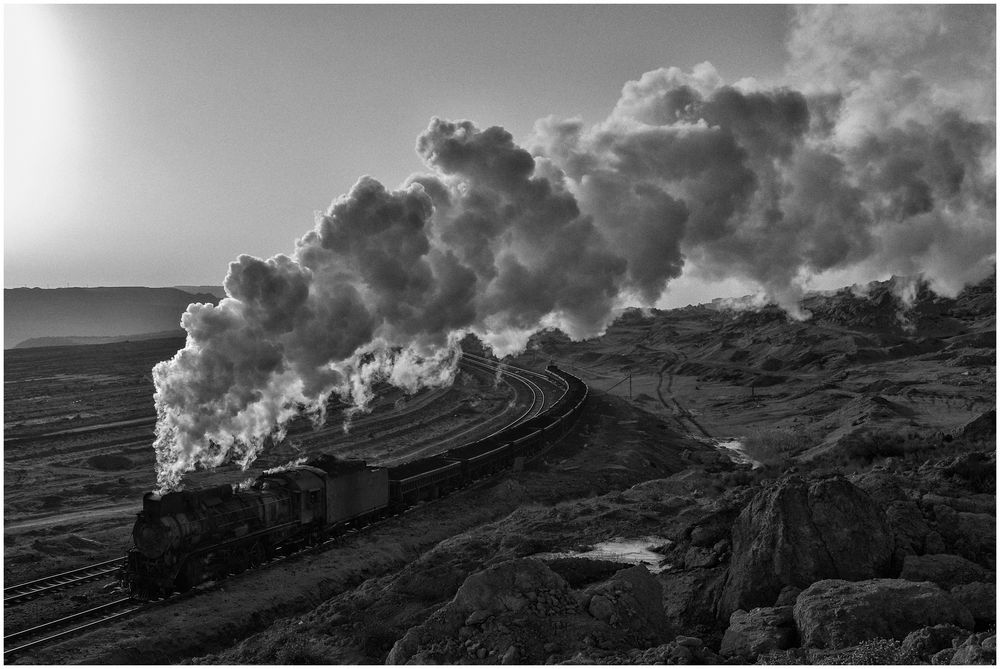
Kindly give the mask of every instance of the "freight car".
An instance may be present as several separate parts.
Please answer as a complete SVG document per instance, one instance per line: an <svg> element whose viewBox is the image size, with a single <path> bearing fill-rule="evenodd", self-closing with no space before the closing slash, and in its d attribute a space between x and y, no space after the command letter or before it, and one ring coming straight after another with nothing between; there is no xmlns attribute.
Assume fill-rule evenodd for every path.
<svg viewBox="0 0 1000 669"><path fill-rule="evenodd" d="M260 475L248 489L234 491L230 485L164 494L146 493L133 530L133 546L127 551L122 577L123 584L134 597L154 598L175 590L184 591L203 581L252 568L281 551L291 551L402 509L419 501L435 498L534 456L567 433L587 398L588 390L581 380L551 365L546 370L568 388L555 403L535 417L499 433L437 455L389 468L372 467L361 461L344 461L325 455L307 463Z"/></svg>

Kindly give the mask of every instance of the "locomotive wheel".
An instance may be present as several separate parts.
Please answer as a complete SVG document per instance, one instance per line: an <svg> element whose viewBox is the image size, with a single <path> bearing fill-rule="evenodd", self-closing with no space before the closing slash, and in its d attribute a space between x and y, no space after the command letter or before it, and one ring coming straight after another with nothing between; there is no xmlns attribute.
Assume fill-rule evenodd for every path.
<svg viewBox="0 0 1000 669"><path fill-rule="evenodd" d="M249 548L247 554L247 563L249 568L253 569L261 565L264 560L265 553L264 549L259 542L254 542Z"/></svg>
<svg viewBox="0 0 1000 669"><path fill-rule="evenodd" d="M250 567L247 553L236 557L231 562L231 574L239 574L244 572Z"/></svg>
<svg viewBox="0 0 1000 669"><path fill-rule="evenodd" d="M149 601L157 599L160 595L159 589L155 585L145 584L139 584L133 583L128 588L128 593L131 597L145 601Z"/></svg>
<svg viewBox="0 0 1000 669"><path fill-rule="evenodd" d="M175 583L179 592L186 592L201 581L201 568L197 561L193 559L188 559L183 563L176 579Z"/></svg>

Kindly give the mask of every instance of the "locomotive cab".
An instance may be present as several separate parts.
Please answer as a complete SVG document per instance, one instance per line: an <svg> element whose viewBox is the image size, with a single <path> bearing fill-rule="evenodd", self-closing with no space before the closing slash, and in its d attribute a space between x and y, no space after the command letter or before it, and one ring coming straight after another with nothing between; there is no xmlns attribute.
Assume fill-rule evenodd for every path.
<svg viewBox="0 0 1000 669"><path fill-rule="evenodd" d="M317 468L308 466L300 467L270 474L264 483L270 480L280 481L279 485L289 492L294 516L302 526L313 523L326 524L326 511L324 495L326 486L325 473Z"/></svg>

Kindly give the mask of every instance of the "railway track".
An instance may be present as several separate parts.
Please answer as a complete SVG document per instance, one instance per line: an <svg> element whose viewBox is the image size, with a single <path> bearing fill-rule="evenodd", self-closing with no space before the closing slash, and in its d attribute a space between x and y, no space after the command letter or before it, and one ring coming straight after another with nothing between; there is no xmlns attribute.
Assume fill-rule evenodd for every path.
<svg viewBox="0 0 1000 669"><path fill-rule="evenodd" d="M232 575L222 580L208 581L197 586L187 593L174 593L167 597L152 601L139 601L128 596L16 631L4 636L4 660L21 653L138 613L194 596L200 593L213 590L242 576L274 567L284 562L322 551L343 540L384 522L387 518L382 518L358 527L352 527L340 534L326 539L319 544L303 546L294 551L275 555L253 570ZM96 570L101 566L113 563L120 566L123 558L110 560L73 571ZM54 579L58 574L10 588L18 588ZM114 566L112 573L118 569Z"/></svg>
<svg viewBox="0 0 1000 669"><path fill-rule="evenodd" d="M530 379L496 361L463 352L463 362L473 368L495 374L499 371L501 380L513 389L512 379L523 386L531 393L531 400L527 408L515 418L498 428L478 438L484 439L494 436L533 417L542 411L545 405L544 391ZM408 450L405 456L381 460L377 463L382 466L391 466L446 450L463 436L482 429L483 423L477 423L458 432L449 433L446 438L436 439L424 446ZM486 421L489 423L503 416L505 413Z"/></svg>
<svg viewBox="0 0 1000 669"><path fill-rule="evenodd" d="M545 404L545 398L544 391L530 378L501 363L469 354L463 354L463 359L466 363L484 370L500 374L502 378L515 380L525 386L530 392L532 397L531 402L526 411L513 421L502 428L498 432L518 424L535 416L541 412Z"/></svg>
<svg viewBox="0 0 1000 669"><path fill-rule="evenodd" d="M559 392L559 396L553 401L557 401L568 390L568 386L561 380L549 374L523 368L506 363L496 361L473 353L463 353L463 358L467 361L490 365L494 369L498 369L502 372L508 374L521 381L533 385L538 392L538 396L544 398L544 391L530 379L535 378L550 385ZM547 403L543 403L531 417L541 412Z"/></svg>
<svg viewBox="0 0 1000 669"><path fill-rule="evenodd" d="M399 446L395 441L419 428L435 427L453 419L453 415L443 414L415 422L407 416L412 410L374 417L363 418L352 424L351 435L345 436L341 427L329 427L306 435L301 443L304 448L312 448L319 444L322 450L338 454L343 453L341 447L349 447L348 457L363 457L374 464L389 466L457 445L468 435L489 429L491 436L537 414L545 407L544 393L539 386L513 372L502 371L501 380L511 389L515 396L530 393L532 397L528 410L502 425L499 423L510 413L513 403L501 412L466 426L443 426L438 434ZM497 363L486 359L482 361L463 357L462 363L466 369L495 375ZM283 457L273 458L273 466L281 464L291 458L293 454ZM374 431L366 437L358 438L358 433L365 434L370 428ZM394 450L404 449L405 453L395 456ZM383 448L387 444L395 444L391 449ZM514 384L519 384L522 388L520 393ZM428 400L422 400L421 408L427 404ZM485 437L481 433L477 438Z"/></svg>
<svg viewBox="0 0 1000 669"><path fill-rule="evenodd" d="M4 588L4 607L15 605L29 600L41 595L55 592L113 575L121 566L122 558L116 558L105 561Z"/></svg>
<svg viewBox="0 0 1000 669"><path fill-rule="evenodd" d="M127 598L123 598L8 634L4 636L4 660L16 654L82 631L105 624L110 621L125 617L147 608L152 605Z"/></svg>

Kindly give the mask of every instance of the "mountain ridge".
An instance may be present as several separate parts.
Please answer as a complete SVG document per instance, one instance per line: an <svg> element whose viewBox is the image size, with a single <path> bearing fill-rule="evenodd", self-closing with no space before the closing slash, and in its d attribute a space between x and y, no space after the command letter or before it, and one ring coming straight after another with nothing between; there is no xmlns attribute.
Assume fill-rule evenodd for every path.
<svg viewBox="0 0 1000 669"><path fill-rule="evenodd" d="M16 288L4 290L4 349L10 349L34 339L50 338L133 337L179 330L181 316L190 303L199 302L217 304L220 299L211 293L192 293L173 287L155 288L136 286L115 287Z"/></svg>

